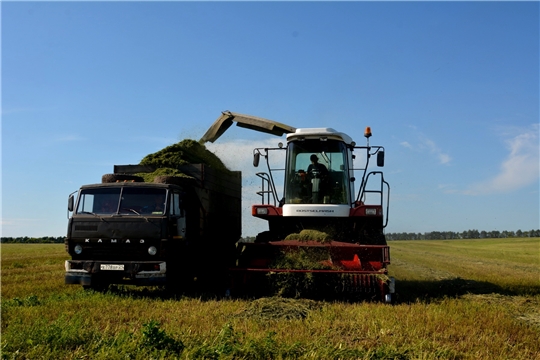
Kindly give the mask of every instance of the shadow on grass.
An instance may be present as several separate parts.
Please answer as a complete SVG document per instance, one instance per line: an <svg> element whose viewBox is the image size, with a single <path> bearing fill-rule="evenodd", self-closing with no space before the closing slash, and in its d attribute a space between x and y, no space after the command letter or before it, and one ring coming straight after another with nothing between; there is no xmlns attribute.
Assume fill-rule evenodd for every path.
<svg viewBox="0 0 540 360"><path fill-rule="evenodd" d="M508 296L526 295L540 295L540 285L532 284L528 286L520 286L512 288L505 288L489 282L457 278L434 280L396 280L396 293L395 302L403 304L415 302L428 302L440 300L446 298L456 298L468 294L480 295L485 294L496 294ZM112 285L99 291L115 296L142 299L176 300L187 299L195 299L203 301L210 301L230 299L223 288L218 291L206 289L199 289L195 288L172 291L162 287L140 287L128 285ZM299 296L288 296L284 294L278 296L286 298L303 298L321 301L368 302L379 302L379 297L374 294L348 294L344 293L338 294L316 292L314 293L306 293ZM277 295L269 292L255 293L251 292L247 295L237 295L232 298L255 299Z"/></svg>
<svg viewBox="0 0 540 360"><path fill-rule="evenodd" d="M497 294L510 296L521 295L536 295L540 294L540 285L522 286L510 289L488 282L465 279L459 278L435 280L396 280L397 303L405 303L419 301L425 301L427 302L444 298L453 298L468 294L473 294L477 295L484 294Z"/></svg>
<svg viewBox="0 0 540 360"><path fill-rule="evenodd" d="M171 290L164 287L140 286L128 285L110 285L105 287L97 289L89 289L84 291L101 293L121 297L126 297L136 299L169 300L194 299L205 301L225 299L226 295L225 291L213 291L197 289L193 289Z"/></svg>

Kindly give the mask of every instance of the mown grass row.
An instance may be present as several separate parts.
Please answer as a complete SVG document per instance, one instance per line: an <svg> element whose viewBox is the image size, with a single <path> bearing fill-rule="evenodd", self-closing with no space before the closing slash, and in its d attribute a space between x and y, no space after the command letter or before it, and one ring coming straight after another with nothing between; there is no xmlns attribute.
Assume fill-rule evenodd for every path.
<svg viewBox="0 0 540 360"><path fill-rule="evenodd" d="M482 243L428 241L392 242L392 273L397 279L400 302L394 306L365 302L308 302L302 299L226 299L202 296L169 297L159 289L125 287L116 287L105 293L86 291L77 286L63 285L63 261L67 258L62 245L2 245L2 271L1 352L4 359L127 359L406 359L540 359L540 316L539 265L533 256L539 245L539 239L534 239L515 250L511 241L486 240ZM502 264L496 271L520 270L515 277L492 274L493 262Z"/></svg>

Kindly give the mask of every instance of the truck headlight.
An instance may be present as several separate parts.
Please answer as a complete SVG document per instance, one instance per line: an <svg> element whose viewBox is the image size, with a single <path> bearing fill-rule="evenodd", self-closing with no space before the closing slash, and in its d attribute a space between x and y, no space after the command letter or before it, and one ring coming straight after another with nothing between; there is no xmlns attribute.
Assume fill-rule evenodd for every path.
<svg viewBox="0 0 540 360"><path fill-rule="evenodd" d="M83 249L81 245L77 244L74 248L74 250L75 254L80 255L82 253Z"/></svg>
<svg viewBox="0 0 540 360"><path fill-rule="evenodd" d="M157 248L153 246L152 246L148 248L148 251L149 255L153 256L157 254Z"/></svg>

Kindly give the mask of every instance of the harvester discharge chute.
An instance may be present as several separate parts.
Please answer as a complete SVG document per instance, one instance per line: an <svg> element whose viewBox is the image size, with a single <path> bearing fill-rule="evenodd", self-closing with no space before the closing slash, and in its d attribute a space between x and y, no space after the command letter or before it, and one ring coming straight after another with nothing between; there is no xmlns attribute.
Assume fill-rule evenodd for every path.
<svg viewBox="0 0 540 360"><path fill-rule="evenodd" d="M295 128L287 125L270 120L253 116L236 113L228 111L223 111L221 116L216 120L199 141L202 143L209 142L213 142L219 138L234 122L237 122L237 126L278 136L288 133L292 133L296 130Z"/></svg>
<svg viewBox="0 0 540 360"><path fill-rule="evenodd" d="M394 280L388 276L389 250L383 231L388 222L389 184L385 181L382 171L368 171L370 160L374 156L379 167L384 166L384 148L380 146L370 146L371 129L366 127L367 146L358 146L348 135L329 128L297 128L266 119L224 111L200 141L214 141L236 121L239 126L280 136L286 134L286 145L279 144L276 148L254 148L254 165L258 167L261 157L266 160L267 172L260 172L256 174L262 181L261 189L257 194L261 196L261 203L252 206L252 216L268 221L268 230L257 235L255 242L239 242L237 266L231 269L234 291L252 293L263 293L270 289L283 295L325 297L335 293L363 295L368 298L389 302L393 302ZM271 153L285 151L285 167L272 168L269 159ZM278 194L275 179L275 173L283 175L283 194ZM364 164L357 168L353 165L354 160ZM357 193L355 187L356 181L360 182Z"/></svg>

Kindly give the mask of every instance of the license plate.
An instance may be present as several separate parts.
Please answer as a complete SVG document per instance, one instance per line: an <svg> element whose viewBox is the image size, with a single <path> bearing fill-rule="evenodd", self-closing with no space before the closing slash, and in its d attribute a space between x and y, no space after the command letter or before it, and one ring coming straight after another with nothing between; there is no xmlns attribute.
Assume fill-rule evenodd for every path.
<svg viewBox="0 0 540 360"><path fill-rule="evenodd" d="M100 267L101 270L118 270L123 271L124 269L124 265L122 264L101 264Z"/></svg>

